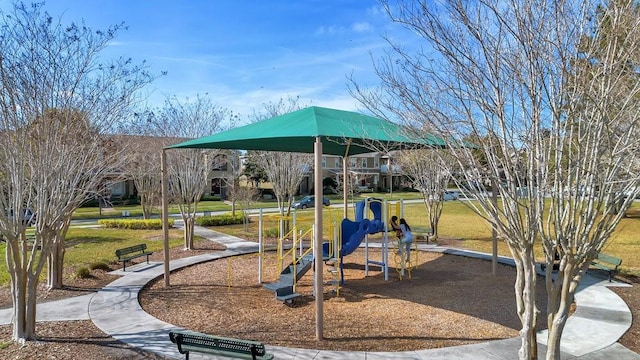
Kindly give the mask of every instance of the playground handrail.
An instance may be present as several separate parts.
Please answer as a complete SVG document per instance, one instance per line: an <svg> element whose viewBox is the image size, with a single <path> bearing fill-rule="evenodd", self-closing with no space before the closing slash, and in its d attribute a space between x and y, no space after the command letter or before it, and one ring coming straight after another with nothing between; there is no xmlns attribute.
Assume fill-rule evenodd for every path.
<svg viewBox="0 0 640 360"><path fill-rule="evenodd" d="M278 250L277 248L278 253L277 270L279 274L283 269L283 259L285 258L289 251L285 252L283 252L284 250L283 241L288 238L292 233L293 235L294 241L294 245L291 249L295 249L297 227L295 224L289 231L278 239Z"/></svg>
<svg viewBox="0 0 640 360"><path fill-rule="evenodd" d="M297 283L296 273L297 264L296 251L298 248L298 244L302 249L302 241L306 235L312 232L313 229L311 228L307 230L298 237L297 234L297 228L295 227L289 232L294 234L292 247L288 250L283 253L282 257L278 261L278 267L281 269L284 265L284 259L287 258L290 253L292 258L293 276L293 288L295 292L296 283ZM310 253L313 249L312 245L305 251L300 254L299 258L303 257ZM287 236L281 238L279 242L279 246L281 246L282 240ZM280 272L283 270L278 270Z"/></svg>

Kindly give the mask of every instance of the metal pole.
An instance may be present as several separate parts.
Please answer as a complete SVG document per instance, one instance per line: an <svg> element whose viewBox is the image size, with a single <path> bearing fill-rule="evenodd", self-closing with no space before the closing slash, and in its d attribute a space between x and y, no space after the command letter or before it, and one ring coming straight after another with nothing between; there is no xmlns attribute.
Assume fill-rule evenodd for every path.
<svg viewBox="0 0 640 360"><path fill-rule="evenodd" d="M388 225L389 220L388 213L388 202L385 198L382 208L382 220L384 225L383 230L384 231L382 247L382 258L384 278L386 282L388 279L388 246L389 248L388 234L389 230Z"/></svg>
<svg viewBox="0 0 640 360"><path fill-rule="evenodd" d="M349 184L347 179L348 175L348 157L345 155L343 158L343 217L344 219L348 218L348 202Z"/></svg>
<svg viewBox="0 0 640 360"><path fill-rule="evenodd" d="M263 273L263 260L264 254L263 231L263 210L261 207L259 210L259 245L258 278L258 284L262 284Z"/></svg>
<svg viewBox="0 0 640 360"><path fill-rule="evenodd" d="M497 276L497 270L498 260L497 262L498 254L497 230L494 224L492 227L492 275ZM497 208L497 183L494 178L492 181L492 198L493 206Z"/></svg>
<svg viewBox="0 0 640 360"><path fill-rule="evenodd" d="M318 341L323 340L323 261L322 240L323 228L322 221L323 203L322 199L323 195L322 188L322 143L320 137L316 137L314 148L315 161L314 168L315 220L314 247L315 245L315 281L314 285L316 306L316 338Z"/></svg>
<svg viewBox="0 0 640 360"><path fill-rule="evenodd" d="M348 174L349 156L348 156L350 148L351 139L347 139L347 145L343 159L343 217L344 219L348 218L348 196L350 189L348 178Z"/></svg>
<svg viewBox="0 0 640 360"><path fill-rule="evenodd" d="M163 149L161 155L161 173L162 181L161 179L162 202L162 215L164 258L164 271L165 287L170 287L169 250L169 239L168 216L168 179L167 170L166 149Z"/></svg>

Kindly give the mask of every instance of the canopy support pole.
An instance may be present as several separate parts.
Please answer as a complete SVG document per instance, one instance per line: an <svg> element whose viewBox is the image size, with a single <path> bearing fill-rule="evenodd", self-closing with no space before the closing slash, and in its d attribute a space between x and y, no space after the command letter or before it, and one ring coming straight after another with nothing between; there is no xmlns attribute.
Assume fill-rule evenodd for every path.
<svg viewBox="0 0 640 360"><path fill-rule="evenodd" d="M345 153L343 157L343 217L344 219L348 218L348 201L349 185L347 175L348 177L348 155L350 150L351 140L352 139L348 139L346 148Z"/></svg>
<svg viewBox="0 0 640 360"><path fill-rule="evenodd" d="M495 224L492 227L492 275L497 277L498 263L498 251L497 230ZM498 195L497 191L497 182L492 178L492 203L495 209L497 206L497 199Z"/></svg>
<svg viewBox="0 0 640 360"><path fill-rule="evenodd" d="M165 287L170 287L169 268L169 239L168 216L168 181L167 168L166 149L163 149L161 155L161 180L162 202L162 216L163 238L164 260L164 279Z"/></svg>
<svg viewBox="0 0 640 360"><path fill-rule="evenodd" d="M315 158L314 165L314 188L315 202L314 206L315 212L315 223L314 242L316 258L315 259L315 279L314 284L315 288L316 316L316 338L318 341L323 340L323 293L324 289L323 282L323 248L322 244L323 240L323 200L322 173L322 154L323 152L321 139L318 135L315 140L314 149L314 154Z"/></svg>

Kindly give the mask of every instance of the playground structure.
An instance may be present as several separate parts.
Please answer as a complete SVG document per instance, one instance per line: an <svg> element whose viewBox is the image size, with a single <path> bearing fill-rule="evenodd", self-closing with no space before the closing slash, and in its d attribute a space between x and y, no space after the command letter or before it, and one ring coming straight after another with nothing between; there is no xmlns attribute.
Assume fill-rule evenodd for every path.
<svg viewBox="0 0 640 360"><path fill-rule="evenodd" d="M339 255L340 263L340 282L344 285L344 258L354 252L361 244L364 240L365 246L365 276L368 276L369 268L370 265L376 266L380 268L384 275L385 280L388 280L388 247L389 243L388 238L387 219L388 208L386 200L374 198L367 198L354 204L355 210L355 222L346 218L342 220L341 227L341 246ZM382 243L380 244L382 257L379 261L369 259L369 234L383 233ZM373 217L369 218L372 213Z"/></svg>
<svg viewBox="0 0 640 360"><path fill-rule="evenodd" d="M313 241L315 237L315 229L312 225L309 229L301 229L297 224L296 212L294 212L292 217L280 217L279 234L277 248L279 280L275 282L266 284L263 287L274 292L277 300L287 303L291 303L293 299L301 296L296 291L296 285L299 279L303 276L311 269L314 262L317 257L314 250ZM331 222L330 233L334 233L334 241L323 243L323 249L322 260L328 263L332 261L330 254L335 253L336 240L335 225ZM332 266L329 266L329 272L333 275L334 279L328 282L334 285L335 292L339 292L337 277L336 273L330 270ZM284 221L292 221L290 231L284 233ZM290 240L292 245L286 247L284 243ZM263 246L260 244L260 252L263 253ZM305 239L309 239L305 247ZM289 261L288 267L283 265ZM262 224L262 216L259 223Z"/></svg>
<svg viewBox="0 0 640 360"><path fill-rule="evenodd" d="M340 285L344 285L344 258L352 253L364 243L365 259L365 276L369 276L369 270L371 266L379 268L384 275L384 279L388 281L389 257L389 243L388 214L393 211L397 216L402 216L403 208L402 200L390 203L386 200L374 198L367 198L361 201L354 203L355 221L346 218L342 220L339 233L335 221L331 222L329 233L333 235L331 240L322 243L322 260L327 266L327 272L333 277L326 283L333 285L335 293L339 294ZM296 211L292 217L281 217L280 221L277 251L278 257L277 262L279 277L276 282L264 284L264 288L274 292L277 300L287 303L300 296L296 291L296 282L312 268L315 260L318 256L314 252L313 239L315 239L315 230L312 225L309 229L301 229L296 223ZM402 281L406 273L411 277L410 272L417 262L417 249L415 245L416 254L411 257L412 261L405 261L405 257L396 255L394 259L396 269ZM382 233L382 238L379 246L381 250L381 258L377 260L371 259L369 255L370 242L369 235ZM291 221L291 229L285 233L283 225L284 221ZM262 214L260 220L260 239L262 235ZM260 240L260 252L263 254L262 240ZM291 241L291 245L285 246L285 242ZM262 279L259 275L259 282L262 283ZM260 260L260 274L262 269ZM339 263L339 270L335 267Z"/></svg>
<svg viewBox="0 0 640 360"><path fill-rule="evenodd" d="M350 254L364 242L365 258L365 276L368 276L370 266L379 267L384 274L384 278L388 281L389 255L390 244L394 243L389 240L388 219L392 213L402 219L404 210L402 200L391 202L376 198L367 198L354 204L355 212L355 222L344 218L341 225L342 245L340 260L341 264L341 284L344 284L343 267L344 257ZM394 266L401 280L407 275L411 277L410 271L417 265L417 246L414 241L411 252L416 254L403 254L399 241L395 241L395 248L401 250L399 254L396 250L394 260ZM382 255L380 261L369 259L369 235L382 233L381 251ZM410 262L404 259L411 259Z"/></svg>

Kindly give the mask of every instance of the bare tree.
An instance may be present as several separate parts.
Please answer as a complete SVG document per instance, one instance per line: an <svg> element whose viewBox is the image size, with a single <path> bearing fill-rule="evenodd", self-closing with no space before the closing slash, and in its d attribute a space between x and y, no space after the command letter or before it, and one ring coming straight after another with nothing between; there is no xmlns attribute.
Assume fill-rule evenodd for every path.
<svg viewBox="0 0 640 360"><path fill-rule="evenodd" d="M253 161L259 164L265 171L274 191L281 214L289 214L291 210L293 196L298 192L298 188L302 180L309 172L311 168L313 160L311 155L300 153L280 152L252 151L247 154L252 157Z"/></svg>
<svg viewBox="0 0 640 360"><path fill-rule="evenodd" d="M116 139L126 151L126 156L127 160L123 165L123 170L126 178L132 180L139 196L144 218L149 219L153 214L155 208L160 205L161 193L160 154L163 148L171 143L172 139L147 135L149 136L120 136Z"/></svg>
<svg viewBox="0 0 640 360"><path fill-rule="evenodd" d="M637 68L640 20L634 1L612 1L596 7L600 2L584 0L550 2L532 0L507 2L496 0L475 1L445 0L440 2L418 1L382 2L391 18L416 33L424 42L421 51L408 51L400 44L390 42L393 50L375 65L383 85L379 89L367 90L353 83L352 89L367 108L380 114L393 113L417 129L435 129L450 143L449 150L461 171L456 180L476 197L475 209L490 222L505 240L515 261L517 272L515 287L517 311L522 323L519 358L537 359L536 323L538 311L535 304L536 262L533 246L540 240L546 253L545 263L551 264L556 249L561 258L558 274L552 277L552 266L546 266L548 341L546 359L560 359L560 339L577 286L592 260L602 248L623 215L613 209L613 203L619 203L617 210L624 212L638 193L639 177L637 170L639 152ZM487 195L486 180L496 185L501 201L495 202ZM464 139L477 141L475 149ZM619 198L624 192L632 196Z"/></svg>
<svg viewBox="0 0 640 360"><path fill-rule="evenodd" d="M419 190L422 196L429 220L431 231L431 238L437 241L438 231L438 224L442 213L445 191L450 178L450 171L442 154L437 154L441 150L427 149L417 149L415 150L405 151L399 154L400 163L403 171L411 181L412 187Z"/></svg>
<svg viewBox="0 0 640 360"><path fill-rule="evenodd" d="M224 181L227 191L227 199L231 202L232 210L232 215L235 215L237 202L246 198L247 194L240 182L241 178L243 175L243 165L240 156L241 155L239 151L231 150L226 150L224 156L227 168L225 175Z"/></svg>
<svg viewBox="0 0 640 360"><path fill-rule="evenodd" d="M222 153L219 149L186 149L178 151L167 153L169 194L172 201L178 205L184 225L184 243L185 249L193 249L193 232L198 203L204 193L210 172ZM151 121L156 133L166 137L189 139L213 134L222 130L228 125L233 116L231 111L216 105L206 96L198 95L194 100L186 99L182 101L174 97L166 99L164 107L153 116Z"/></svg>
<svg viewBox="0 0 640 360"><path fill-rule="evenodd" d="M236 195L237 200L240 204L242 210L243 216L243 221L244 231L247 232L249 231L249 211L251 208L252 203L258 199L260 194L259 190L256 188L244 186L238 188Z"/></svg>
<svg viewBox="0 0 640 360"><path fill-rule="evenodd" d="M0 163L0 209L0 231L6 242L6 260L10 277L13 306L13 340L21 342L35 338L37 287L45 262L49 264L49 287L61 287L65 236L73 211L110 180L122 157L106 134L112 133L127 116L129 108L136 102L135 92L152 80L142 67L133 64L130 59L118 59L105 63L98 59L100 53L115 37L122 26L116 26L104 31L95 31L82 24L64 24L43 11L41 4L29 5L15 4L11 13L0 12L3 34L0 38ZM33 241L28 241L25 235L27 225L22 216L25 207L36 211Z"/></svg>

